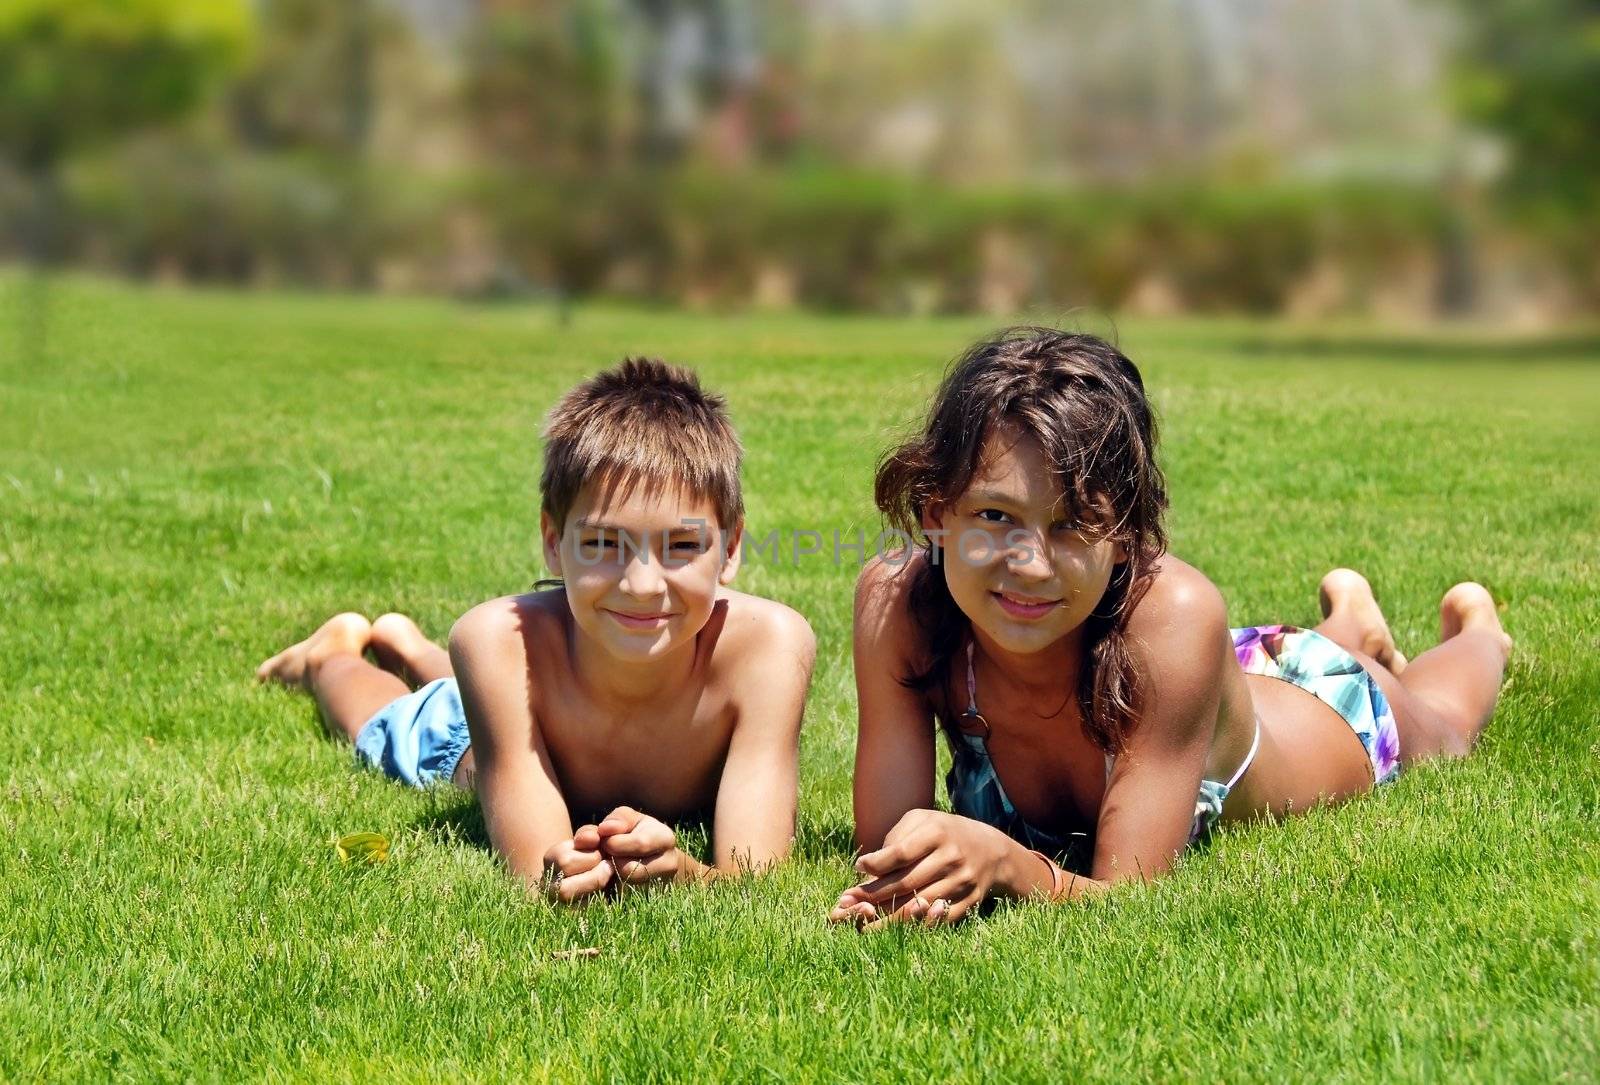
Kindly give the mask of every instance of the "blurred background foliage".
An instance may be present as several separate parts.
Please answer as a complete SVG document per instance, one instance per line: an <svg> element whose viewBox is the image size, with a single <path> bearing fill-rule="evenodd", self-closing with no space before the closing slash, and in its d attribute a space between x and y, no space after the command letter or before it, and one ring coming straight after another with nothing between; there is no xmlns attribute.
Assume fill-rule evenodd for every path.
<svg viewBox="0 0 1600 1085"><path fill-rule="evenodd" d="M1415 320L1462 313L1519 326L1543 326L1600 310L1600 3L1589 0L1133 0L1111 5L1077 0L770 0L0 0L0 257L176 280L501 297L599 294L706 307L825 307L907 312L1057 310L1078 306L1149 314L1234 311Z"/></svg>

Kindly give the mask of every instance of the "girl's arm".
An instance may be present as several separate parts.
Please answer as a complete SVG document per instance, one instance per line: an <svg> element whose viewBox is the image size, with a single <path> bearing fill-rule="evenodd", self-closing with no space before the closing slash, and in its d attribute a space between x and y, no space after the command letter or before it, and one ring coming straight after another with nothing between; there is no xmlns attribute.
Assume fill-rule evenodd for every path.
<svg viewBox="0 0 1600 1085"><path fill-rule="evenodd" d="M871 927L889 920L935 923L957 920L986 896L1039 897L1068 901L1099 892L1119 881L1162 874L1185 846L1220 707L1223 668L1231 659L1222 598L1201 573L1173 560L1142 601L1128 631L1135 661L1144 680L1143 714L1109 781L1098 822L1095 860L1090 878L1067 873L1041 854L1029 851L994 828L956 815L919 809L894 825L883 847L857 862L857 870L873 879L846 892L832 913L835 921L854 919Z"/></svg>
<svg viewBox="0 0 1600 1085"><path fill-rule="evenodd" d="M911 810L934 806L935 738L931 715L922 697L901 684L916 646L917 633L910 622L906 593L917 557L897 567L879 556L868 563L859 575L855 597L853 651L858 700L858 738L853 786L856 847L864 852L878 849L891 829Z"/></svg>
<svg viewBox="0 0 1600 1085"><path fill-rule="evenodd" d="M1142 683L1143 709L1125 750L1116 760L1098 818L1092 877L1108 884L1133 878L1146 879L1165 872L1188 842L1198 792L1212 746L1221 700L1225 666L1232 661L1225 606L1219 592L1202 573L1170 557L1129 623L1129 644Z"/></svg>

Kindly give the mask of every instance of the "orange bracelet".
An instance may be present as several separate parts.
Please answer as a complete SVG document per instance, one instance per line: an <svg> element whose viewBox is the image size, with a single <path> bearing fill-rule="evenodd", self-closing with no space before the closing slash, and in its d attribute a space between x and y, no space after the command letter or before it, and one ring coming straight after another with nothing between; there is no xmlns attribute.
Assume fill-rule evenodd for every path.
<svg viewBox="0 0 1600 1085"><path fill-rule="evenodd" d="M1041 851L1030 849L1030 853L1040 859L1046 866L1050 873L1051 885L1048 895L1048 900L1057 901L1062 897L1064 875L1060 868Z"/></svg>

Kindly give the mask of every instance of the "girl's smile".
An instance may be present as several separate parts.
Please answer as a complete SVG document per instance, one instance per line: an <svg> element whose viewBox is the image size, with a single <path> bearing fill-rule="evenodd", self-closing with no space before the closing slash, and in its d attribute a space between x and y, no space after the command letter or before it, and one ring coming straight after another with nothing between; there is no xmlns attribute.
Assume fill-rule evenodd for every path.
<svg viewBox="0 0 1600 1085"><path fill-rule="evenodd" d="M1028 656L1059 645L1089 617L1106 592L1115 566L1127 557L1121 544L1098 531L1084 529L1070 514L1061 488L1040 444L1032 438L1002 427L986 440L977 472L963 494L930 508L923 527L941 531L949 544L942 562L947 588L989 650Z"/></svg>
<svg viewBox="0 0 1600 1085"><path fill-rule="evenodd" d="M1008 615L1019 620L1030 621L1041 619L1053 612L1060 604L1060 600L1039 599L1006 591L992 591L991 595Z"/></svg>

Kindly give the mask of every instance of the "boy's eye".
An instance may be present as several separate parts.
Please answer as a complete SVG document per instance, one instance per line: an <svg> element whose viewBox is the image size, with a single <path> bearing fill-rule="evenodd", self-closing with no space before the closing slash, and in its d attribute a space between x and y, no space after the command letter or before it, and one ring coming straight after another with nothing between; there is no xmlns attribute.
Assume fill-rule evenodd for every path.
<svg viewBox="0 0 1600 1085"><path fill-rule="evenodd" d="M584 539L579 544L589 550L604 550L615 549L617 544L617 540L602 536L594 538Z"/></svg>
<svg viewBox="0 0 1600 1085"><path fill-rule="evenodd" d="M1009 518L1006 513L996 509L988 508L978 510L976 517L981 520L994 523L1003 523L1008 522Z"/></svg>
<svg viewBox="0 0 1600 1085"><path fill-rule="evenodd" d="M705 548L701 540L695 539L673 541L670 548L673 553L690 553L697 554L703 552Z"/></svg>

